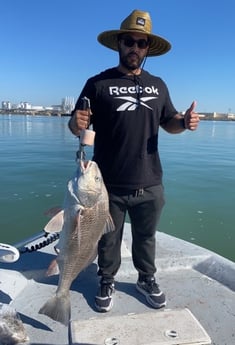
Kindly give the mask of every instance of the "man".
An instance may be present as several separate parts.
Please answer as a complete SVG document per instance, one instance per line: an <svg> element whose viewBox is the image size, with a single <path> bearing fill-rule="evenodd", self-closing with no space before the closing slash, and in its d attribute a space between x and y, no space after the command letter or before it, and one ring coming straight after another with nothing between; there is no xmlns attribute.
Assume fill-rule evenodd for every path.
<svg viewBox="0 0 235 345"><path fill-rule="evenodd" d="M75 108L69 121L69 127L73 134L79 136L81 130L86 129L89 124L90 111L82 110L82 97L90 98L93 128L96 133L93 158L98 164L102 173L109 195L110 205L110 212L114 222L116 230L103 236L99 242L98 251L98 274L101 278L97 295L95 299L95 305L98 311L105 312L110 310L113 305L114 278L121 264L121 244L126 213L128 212L130 218L132 235L132 257L134 265L138 273L137 290L145 296L148 303L154 308L160 308L166 306L166 299L155 280L155 237L156 229L164 203L164 198L162 182L162 170L158 150L158 136L159 126L170 133L180 133L187 129L193 131L198 127L199 117L194 111L196 105L194 101L184 116L176 111L171 101L166 84L158 77L152 75L143 69L146 57L161 55L170 50L171 46L169 42L151 32L151 19L149 13L135 9L121 24L120 30L105 31L98 36L98 40L102 45L119 52L119 66L107 70L89 79L86 83L77 101Z"/></svg>

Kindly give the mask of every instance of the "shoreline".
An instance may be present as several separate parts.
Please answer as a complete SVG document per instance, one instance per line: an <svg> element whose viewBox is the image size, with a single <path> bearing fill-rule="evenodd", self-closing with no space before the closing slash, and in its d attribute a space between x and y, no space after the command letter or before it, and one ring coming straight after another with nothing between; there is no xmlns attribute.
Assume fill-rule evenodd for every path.
<svg viewBox="0 0 235 345"><path fill-rule="evenodd" d="M6 110L0 109L0 115L24 115L29 116L27 115L34 116L55 116L59 117L64 116L62 117L68 116L68 117L72 114L70 113L66 113L58 111L51 111L45 110L41 111L23 110L16 109L14 110ZM225 113L218 113L215 112L211 113L199 113L200 120L207 121L235 121L235 114Z"/></svg>
<svg viewBox="0 0 235 345"><path fill-rule="evenodd" d="M0 108L0 115L24 115L29 116L27 115L34 116L59 116L57 117L64 116L70 116L71 113L67 113L56 111L50 111L46 110L42 111L38 111L22 110L23 111L16 109L18 110L11 110L9 111L5 110L1 110Z"/></svg>

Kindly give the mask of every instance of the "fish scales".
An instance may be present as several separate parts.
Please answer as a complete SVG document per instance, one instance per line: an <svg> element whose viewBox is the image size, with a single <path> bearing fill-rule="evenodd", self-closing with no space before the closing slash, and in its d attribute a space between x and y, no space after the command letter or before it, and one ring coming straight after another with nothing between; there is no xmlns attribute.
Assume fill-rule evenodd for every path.
<svg viewBox="0 0 235 345"><path fill-rule="evenodd" d="M60 292L69 285L71 285L72 282L83 269L89 264L91 259L94 259L94 255L96 254L97 245L102 233L107 216L107 211L102 213L102 208L99 204L93 208L81 210L81 214L80 229L77 231L76 227L72 235L68 234L65 240L66 245L61 252L58 258L58 262L61 275L61 283L58 292Z"/></svg>
<svg viewBox="0 0 235 345"><path fill-rule="evenodd" d="M56 260L58 264L60 273L56 295L47 301L39 311L40 314L44 314L55 320L64 324L68 325L71 315L71 309L69 291L73 281L83 269L85 269L96 257L98 242L103 234L110 231L114 231L114 226L109 211L109 205L108 194L103 181L99 168L95 162L91 161L86 163L80 162L80 169L72 180L69 181L65 201L64 216L64 220L59 242L58 247L59 254ZM56 224L56 216L45 226L48 232L51 225L54 232ZM61 215L57 218L61 220Z"/></svg>

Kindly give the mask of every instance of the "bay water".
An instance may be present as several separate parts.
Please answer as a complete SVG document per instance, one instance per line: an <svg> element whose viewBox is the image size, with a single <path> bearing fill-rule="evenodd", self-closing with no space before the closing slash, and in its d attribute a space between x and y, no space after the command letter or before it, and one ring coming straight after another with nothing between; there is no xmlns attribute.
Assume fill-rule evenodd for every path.
<svg viewBox="0 0 235 345"><path fill-rule="evenodd" d="M164 174L164 185L166 202L158 229L166 233L199 245L235 261L235 232L234 228L235 200L235 122L229 121L201 121L198 130L194 132L186 131L181 134L169 134L160 129L159 142L159 148ZM0 243L13 244L42 230L49 219L46 215L48 209L62 205L67 181L73 174L76 168L76 152L79 146L79 140L72 135L67 126L68 117L33 116L28 115L0 115L0 155L1 159L0 180L1 187L0 198ZM92 148L86 147L87 158L92 158Z"/></svg>

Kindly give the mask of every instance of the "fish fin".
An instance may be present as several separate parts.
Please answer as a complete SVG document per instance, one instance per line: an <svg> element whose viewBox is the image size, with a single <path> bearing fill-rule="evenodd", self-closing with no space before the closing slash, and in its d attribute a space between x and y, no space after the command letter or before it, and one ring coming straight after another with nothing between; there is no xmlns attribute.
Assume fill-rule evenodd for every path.
<svg viewBox="0 0 235 345"><path fill-rule="evenodd" d="M47 270L46 275L47 277L55 275L58 275L60 273L59 266L56 259L52 260Z"/></svg>
<svg viewBox="0 0 235 345"><path fill-rule="evenodd" d="M54 216L58 213L63 209L59 206L54 206L56 207L51 207L51 208L46 210L44 213L44 215L49 217L50 218L54 217Z"/></svg>
<svg viewBox="0 0 235 345"><path fill-rule="evenodd" d="M62 229L64 221L64 210L62 210L59 212L53 217L51 219L46 225L44 228L44 231L48 233L60 232Z"/></svg>
<svg viewBox="0 0 235 345"><path fill-rule="evenodd" d="M65 295L61 296L55 296L48 300L42 307L39 311L39 314L43 314L49 317L54 320L59 322L65 325L66 326L68 326L71 316L71 306L69 293Z"/></svg>
<svg viewBox="0 0 235 345"><path fill-rule="evenodd" d="M97 246L92 254L93 255L89 258L88 263L86 267L90 266L96 259L98 254L98 251Z"/></svg>
<svg viewBox="0 0 235 345"><path fill-rule="evenodd" d="M115 226L112 218L110 214L109 214L107 219L103 230L103 234L110 232L115 230Z"/></svg>

